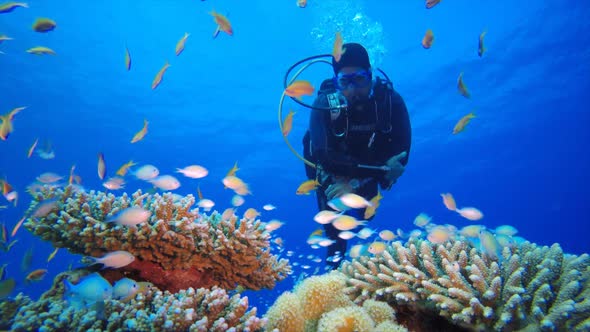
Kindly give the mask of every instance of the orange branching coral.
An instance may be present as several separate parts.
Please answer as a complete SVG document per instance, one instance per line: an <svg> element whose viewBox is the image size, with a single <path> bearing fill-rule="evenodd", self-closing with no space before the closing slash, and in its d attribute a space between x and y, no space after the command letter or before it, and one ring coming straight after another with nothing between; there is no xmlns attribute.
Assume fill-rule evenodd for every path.
<svg viewBox="0 0 590 332"><path fill-rule="evenodd" d="M169 193L152 195L138 191L129 196L125 193L119 197L101 192L74 191L72 185L62 189L45 186L33 193L34 200L29 209L29 216L40 203L49 199L58 199L55 210L42 217L30 217L25 224L26 228L43 239L52 242L54 246L67 248L74 253L97 257L111 251L122 250L128 251L136 257L136 261L121 270L136 276L141 274L142 269L161 275L168 271L180 276L184 273L187 277L169 284L154 282L158 287L174 291L191 287L210 287L216 285L226 289L232 289L240 285L248 289L273 288L276 282L284 279L290 271L288 261L271 254L269 241L270 235L264 229L259 220L240 219L233 215L229 220L221 220L220 214L214 213L210 216L199 214L198 209L191 209L195 202L194 196L179 197ZM151 216L147 223L138 224L136 228L106 222L110 217L131 206L138 206L150 211ZM204 278L194 281L188 275L196 273ZM151 282L147 272L141 277Z"/></svg>
<svg viewBox="0 0 590 332"><path fill-rule="evenodd" d="M394 307L412 307L416 310L431 311L434 305L438 314L449 319L456 324L479 330L507 330L526 329L538 331L569 330L582 330L589 327L590 301L590 257L586 254L579 256L564 254L558 244L548 247L541 247L527 242L514 248L505 247L500 262L492 259L467 243L460 241L453 241L438 245L428 241L416 240L407 243L395 242L381 254L373 257L364 256L342 265L341 270L348 277L345 292L358 303L370 298L383 299Z"/></svg>

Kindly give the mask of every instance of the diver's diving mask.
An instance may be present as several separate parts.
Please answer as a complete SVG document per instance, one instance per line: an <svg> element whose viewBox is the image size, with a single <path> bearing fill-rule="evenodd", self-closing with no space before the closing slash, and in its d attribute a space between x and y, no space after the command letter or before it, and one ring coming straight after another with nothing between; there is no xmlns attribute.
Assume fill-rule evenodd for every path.
<svg viewBox="0 0 590 332"><path fill-rule="evenodd" d="M372 75L370 71L364 70L360 70L355 72L346 74L340 73L333 78L334 82L334 86L339 90L345 90L351 87L356 88L365 88L370 86L372 79Z"/></svg>

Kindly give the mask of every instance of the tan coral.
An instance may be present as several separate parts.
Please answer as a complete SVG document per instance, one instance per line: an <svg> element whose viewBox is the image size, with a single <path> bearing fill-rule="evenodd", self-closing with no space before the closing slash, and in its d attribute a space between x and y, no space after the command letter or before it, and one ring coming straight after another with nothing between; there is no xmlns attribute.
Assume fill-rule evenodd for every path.
<svg viewBox="0 0 590 332"><path fill-rule="evenodd" d="M42 296L38 301L29 303L20 307L10 331L68 330L73 327L80 331L191 331L227 331L231 329L238 331L261 331L267 320L256 317L256 307L248 311L248 298L235 295L230 297L224 290L216 287L209 289L187 289L174 294L153 289L147 289L145 293L136 294L135 298L125 303L114 300L105 300L104 305L78 308L73 307L63 300L63 291L62 280L71 276L71 273L61 273L55 280L53 288ZM81 276L77 274L72 280Z"/></svg>
<svg viewBox="0 0 590 332"><path fill-rule="evenodd" d="M395 312L393 308L386 303L381 301L377 301L370 299L364 302L362 306L376 324L379 324L385 321L395 321Z"/></svg>
<svg viewBox="0 0 590 332"><path fill-rule="evenodd" d="M231 290L239 285L248 289L273 288L276 282L284 279L290 272L288 261L270 253L270 235L264 229L259 220L238 220L236 216L223 221L217 213L210 216L198 214L198 209L191 209L196 200L191 194L177 201L171 193L150 195L137 191L130 196L125 193L119 197L101 192L74 191L70 185L62 190L45 186L33 194L35 201L31 204L30 213L40 201L56 198L60 201L59 209L42 218L37 219L29 218L24 225L32 232L57 247L63 247L74 253L97 257L110 251L127 250L137 258L133 265L119 270L124 273L139 275L143 268L162 274L168 270L176 275L200 273L205 276L200 284L189 283L183 284L176 280L174 284L156 284L161 288L175 291L192 287L211 287L215 285ZM152 212L149 220L135 228L104 222L114 215L129 206L140 206ZM159 271L154 264L160 267Z"/></svg>
<svg viewBox="0 0 590 332"><path fill-rule="evenodd" d="M349 306L335 309L322 315L319 321L317 332L369 332L374 329L375 324L367 312L362 307L356 306Z"/></svg>
<svg viewBox="0 0 590 332"><path fill-rule="evenodd" d="M305 331L305 320L302 306L298 296L290 292L283 292L275 301L275 302L265 315L267 322L266 329L271 330L276 329L282 332L301 332Z"/></svg>
<svg viewBox="0 0 590 332"><path fill-rule="evenodd" d="M428 308L428 302L434 303L440 315L448 318L455 323L477 329L510 330L524 328L541 330L570 329L581 324L588 317L590 304L588 300L590 273L590 257L586 254L578 256L564 254L559 246L542 247L527 243L514 248L504 248L502 262L494 261L465 242L451 241L441 245L433 244L427 241L417 240L404 244L396 242L380 255L373 257L362 257L343 264L341 271L349 276L348 286L345 290L358 304L370 298L380 298L395 306L413 306L419 308Z"/></svg>
<svg viewBox="0 0 590 332"><path fill-rule="evenodd" d="M373 332L408 332L408 329L407 329L403 326L391 321L383 321L383 322L377 325L372 331Z"/></svg>
<svg viewBox="0 0 590 332"><path fill-rule="evenodd" d="M318 320L322 314L336 308L349 305L351 301L341 292L347 282L341 273L335 271L321 276L313 276L306 279L294 289L300 300L305 318L309 320Z"/></svg>

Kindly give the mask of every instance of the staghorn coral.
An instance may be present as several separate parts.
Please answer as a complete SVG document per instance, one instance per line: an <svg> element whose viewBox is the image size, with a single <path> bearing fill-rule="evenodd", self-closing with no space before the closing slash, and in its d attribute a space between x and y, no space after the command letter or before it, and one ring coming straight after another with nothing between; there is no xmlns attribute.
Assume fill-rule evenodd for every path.
<svg viewBox="0 0 590 332"><path fill-rule="evenodd" d="M74 253L97 257L111 251L120 250L128 251L136 257L136 261L118 272L152 282L160 288L175 291L192 287L210 287L216 285L226 289L233 289L239 285L248 289L273 288L276 282L284 279L290 272L289 262L270 253L269 235L258 220L243 219L239 220L234 216L229 220L222 220L216 212L212 216L200 215L197 209L191 209L195 202L192 194L178 200L170 193L152 195L138 191L129 196L125 193L119 197L101 192L75 191L73 186L62 188L43 186L31 193L34 199L28 211L29 216L41 202L50 199L58 199L57 209L40 218L30 217L25 223L25 227L44 240L52 242L55 247L63 247ZM110 217L129 206L140 206L152 212L149 220L135 228L104 222ZM116 280L121 275L110 277Z"/></svg>
<svg viewBox="0 0 590 332"><path fill-rule="evenodd" d="M124 303L116 300L109 300L89 308L73 308L63 298L62 280L69 277L74 281L85 273L65 273L59 275L54 281L54 286L39 301L26 303L19 308L10 331L65 331L74 328L79 331L220 331L261 331L266 321L257 317L255 308L248 310L248 297L241 298L237 294L231 297L223 290L217 287L210 289L187 289L174 294L153 289L148 289L143 293L137 294L134 299Z"/></svg>
<svg viewBox="0 0 590 332"><path fill-rule="evenodd" d="M564 254L557 243L550 247L541 247L527 242L514 248L504 247L502 261L495 261L463 241L451 241L439 246L428 241L416 240L404 245L397 241L380 255L373 257L362 257L343 264L341 271L349 277L346 292L358 303L370 298L384 299L394 307L413 307L415 311L436 311L456 324L479 330L524 330L549 331L570 329L583 332L590 314L590 257L586 254L578 256Z"/></svg>

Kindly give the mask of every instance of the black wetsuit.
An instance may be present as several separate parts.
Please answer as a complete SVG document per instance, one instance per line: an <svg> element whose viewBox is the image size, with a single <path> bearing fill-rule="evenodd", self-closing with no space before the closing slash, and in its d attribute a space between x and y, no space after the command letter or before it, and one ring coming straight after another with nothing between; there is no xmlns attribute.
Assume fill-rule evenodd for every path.
<svg viewBox="0 0 590 332"><path fill-rule="evenodd" d="M310 118L309 131L304 138L304 154L318 165L318 169L306 168L308 178L317 177L321 185L316 191L319 210L332 210L327 204L325 191L334 180L334 176L360 180L362 184L355 193L369 200L377 194L379 184L382 189L388 190L392 184L385 179L386 172L382 170L359 168L358 164L377 166L383 166L389 158L406 150L407 156L400 162L405 166L408 161L411 143L411 127L406 106L402 98L390 85L377 80L373 95L369 100L364 102L362 110L355 110L354 104L347 112L341 111L337 117L331 115L330 111L316 108L312 109ZM324 225L327 238L337 241L328 248L327 257L332 257L338 252L344 257L346 250L346 241L338 237L339 231L329 224ZM327 94L335 91L325 87L319 91L313 106L328 108ZM346 211L360 220L364 219L364 208ZM339 265L339 261L334 262L326 261L333 269ZM327 79L322 86L326 85Z"/></svg>

